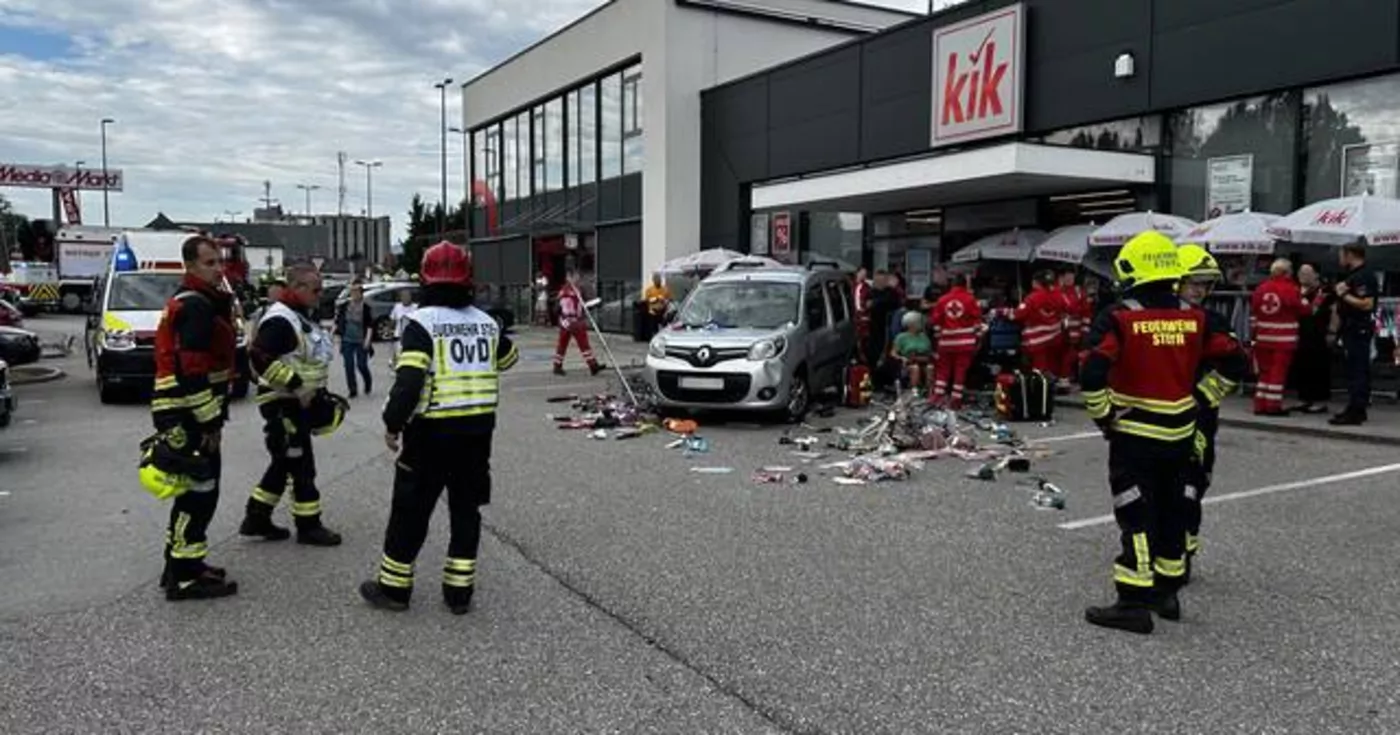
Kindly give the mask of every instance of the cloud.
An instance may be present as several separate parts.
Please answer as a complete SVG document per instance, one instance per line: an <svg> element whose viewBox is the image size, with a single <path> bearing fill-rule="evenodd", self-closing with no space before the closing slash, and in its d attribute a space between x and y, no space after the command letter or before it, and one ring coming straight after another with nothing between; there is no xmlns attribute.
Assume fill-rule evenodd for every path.
<svg viewBox="0 0 1400 735"><path fill-rule="evenodd" d="M162 210L175 219L209 220L231 210L249 214L271 180L273 197L296 213L306 206L298 182L322 186L313 195L314 211L336 211L337 150L355 158L383 160L374 177L375 212L395 215L395 234L402 234L408 201L416 191L432 202L439 198L439 93L431 86L445 77L466 80L598 5L594 0L0 0L0 23L11 37L26 33L29 43L0 47L0 162L100 165L99 119L116 118L108 130L108 166L124 170L126 191L110 195L113 224L139 226ZM49 216L48 191L12 189L1 192L30 217ZM367 203L363 170L347 165L345 211L359 213ZM462 196L462 140L448 137L449 198ZM84 194L85 220L101 221L101 195ZM927 6L922 0L888 0L879 4L917 10ZM455 123L460 103L454 87L448 94L449 125Z"/></svg>

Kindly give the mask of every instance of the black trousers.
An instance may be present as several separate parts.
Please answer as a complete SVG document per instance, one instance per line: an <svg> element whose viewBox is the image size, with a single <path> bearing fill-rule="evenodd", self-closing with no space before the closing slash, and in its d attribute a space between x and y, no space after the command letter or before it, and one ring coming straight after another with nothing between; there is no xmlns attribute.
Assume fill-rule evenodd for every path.
<svg viewBox="0 0 1400 735"><path fill-rule="evenodd" d="M1374 337L1373 331L1350 328L1344 328L1342 339L1345 353L1345 367L1349 398L1346 413L1357 416L1366 416L1369 407L1371 394L1370 380L1371 360L1371 348Z"/></svg>
<svg viewBox="0 0 1400 735"><path fill-rule="evenodd" d="M432 419L414 421L404 435L404 445L397 463L391 510L378 577L381 588L392 598L407 602L411 596L414 579L413 568L426 538L432 514L441 495L446 489L450 521L450 539L443 569L442 590L448 604L464 603L470 599L474 586L481 525L480 506L490 503L491 482L490 461L492 434L470 434L436 431Z"/></svg>
<svg viewBox="0 0 1400 735"><path fill-rule="evenodd" d="M1185 501L1183 506L1185 535L1184 548L1187 554L1194 554L1200 550L1200 531L1203 512L1202 503L1212 483L1216 454L1216 438L1219 423L1218 410L1202 407L1197 418L1197 436L1195 440L1193 460L1188 463L1185 475L1183 493Z"/></svg>
<svg viewBox="0 0 1400 735"><path fill-rule="evenodd" d="M1131 602L1146 602L1159 590L1175 590L1185 575L1185 517L1184 484L1193 453L1190 441L1173 444L1119 435L1110 441L1109 476L1115 516L1120 529L1121 551L1115 559L1113 576L1120 600Z"/></svg>
<svg viewBox="0 0 1400 735"><path fill-rule="evenodd" d="M199 577L204 568L208 549L207 531L218 505L221 470L221 456L215 453L210 459L213 465L214 481L212 490L201 492L187 492L175 498L172 507L165 542L165 557L167 565L177 583L191 581Z"/></svg>
<svg viewBox="0 0 1400 735"><path fill-rule="evenodd" d="M249 514L271 514L290 485L293 496L291 512L298 529L319 526L322 509L320 495L315 483L316 471L311 432L305 411L294 401L279 401L261 406L260 411L264 419L265 444L270 457L268 466L249 500L247 509Z"/></svg>
<svg viewBox="0 0 1400 735"><path fill-rule="evenodd" d="M1331 395L1331 363L1332 355L1324 338L1319 337L1314 339L1304 338L1300 340L1292 365L1292 383L1298 394L1299 399L1305 403L1319 404L1329 402Z"/></svg>

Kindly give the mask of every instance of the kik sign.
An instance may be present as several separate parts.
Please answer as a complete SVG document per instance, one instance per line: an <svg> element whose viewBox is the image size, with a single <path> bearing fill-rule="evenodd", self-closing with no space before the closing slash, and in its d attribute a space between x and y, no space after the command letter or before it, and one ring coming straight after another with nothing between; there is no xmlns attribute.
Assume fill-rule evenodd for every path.
<svg viewBox="0 0 1400 735"><path fill-rule="evenodd" d="M1025 7L1018 4L935 30L933 44L934 72L932 146L939 147L994 136L1021 132L1023 123Z"/></svg>

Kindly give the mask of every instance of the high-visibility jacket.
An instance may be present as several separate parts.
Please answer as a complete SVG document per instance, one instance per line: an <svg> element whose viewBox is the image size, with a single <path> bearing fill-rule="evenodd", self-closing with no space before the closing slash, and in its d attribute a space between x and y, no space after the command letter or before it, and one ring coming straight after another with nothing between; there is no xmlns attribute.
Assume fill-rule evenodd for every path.
<svg viewBox="0 0 1400 735"><path fill-rule="evenodd" d="M1258 348L1296 349L1298 338L1300 319L1309 313L1309 307L1303 302L1299 286L1286 275L1274 275L1257 287L1252 295L1250 316L1252 333Z"/></svg>
<svg viewBox="0 0 1400 735"><path fill-rule="evenodd" d="M440 306L418 308L408 319L423 328L431 339L431 352L410 348L400 354L395 367L420 368L427 374L414 415L426 419L445 419L493 414L499 402L499 372L512 366L519 357L515 346L507 342L508 354L499 354L501 337L498 323L489 315L473 306L457 309Z"/></svg>
<svg viewBox="0 0 1400 735"><path fill-rule="evenodd" d="M1104 311L1094 322L1081 375L1082 390L1089 416L1099 422L1114 415L1114 432L1161 442L1189 444L1195 438L1198 405L1193 393L1199 388L1217 396L1232 390L1248 369L1242 348L1232 335L1217 330L1201 308L1194 307L1168 293L1148 292L1140 298L1128 298ZM1198 386L1203 360L1217 367L1209 382Z"/></svg>
<svg viewBox="0 0 1400 735"><path fill-rule="evenodd" d="M930 323L934 327L940 352L960 353L976 351L979 336L983 328L983 317L981 309L975 298L964 287L954 286L935 303L930 314Z"/></svg>
<svg viewBox="0 0 1400 735"><path fill-rule="evenodd" d="M165 430L190 422L211 431L220 427L227 416L227 394L235 363L236 333L232 320L231 296L187 276L174 296L168 300L154 337L155 382L151 405L153 421L158 429Z"/></svg>
<svg viewBox="0 0 1400 735"><path fill-rule="evenodd" d="M294 335L295 339L277 343L271 354L255 354L250 361L258 381L259 390L255 402L259 404L296 397L325 388L334 354L332 339L318 323L281 302L275 302L269 306L257 324L253 344L255 353L266 352L267 339L263 339L263 331L273 329Z"/></svg>
<svg viewBox="0 0 1400 735"><path fill-rule="evenodd" d="M1063 338L1063 323L1065 312L1063 300L1055 292L1037 285L1014 312L1014 319L1022 324L1021 343L1023 348L1032 351L1048 350L1058 346Z"/></svg>

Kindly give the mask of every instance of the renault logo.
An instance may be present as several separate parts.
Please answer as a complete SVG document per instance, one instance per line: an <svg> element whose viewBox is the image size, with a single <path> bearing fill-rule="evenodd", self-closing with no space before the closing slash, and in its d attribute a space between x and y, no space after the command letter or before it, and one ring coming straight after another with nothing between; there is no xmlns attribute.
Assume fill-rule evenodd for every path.
<svg viewBox="0 0 1400 735"><path fill-rule="evenodd" d="M708 363L712 356L711 349L707 346L700 348L696 353L697 360L701 363Z"/></svg>

